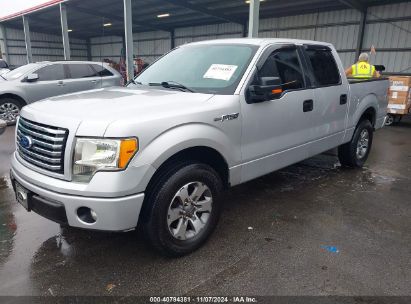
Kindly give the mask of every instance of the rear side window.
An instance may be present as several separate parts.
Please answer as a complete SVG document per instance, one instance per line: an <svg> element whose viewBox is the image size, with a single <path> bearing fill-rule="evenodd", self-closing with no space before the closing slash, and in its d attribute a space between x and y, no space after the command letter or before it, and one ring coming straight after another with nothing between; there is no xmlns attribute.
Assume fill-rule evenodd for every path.
<svg viewBox="0 0 411 304"><path fill-rule="evenodd" d="M54 65L49 65L45 67L41 68L34 73L37 73L39 77L39 81L46 81L61 80L65 79L65 74L64 70L63 65L59 64L52 64Z"/></svg>
<svg viewBox="0 0 411 304"><path fill-rule="evenodd" d="M318 86L323 86L340 85L341 81L339 70L331 50L313 49L307 49L306 52L310 61L316 81Z"/></svg>
<svg viewBox="0 0 411 304"><path fill-rule="evenodd" d="M113 74L107 69L105 67L101 65L93 64L92 66L93 68L96 72L96 76L103 77L113 76Z"/></svg>
<svg viewBox="0 0 411 304"><path fill-rule="evenodd" d="M92 69L90 65L86 64L68 64L68 68L70 73L70 78L74 79L87 78L92 77L96 77L96 72Z"/></svg>
<svg viewBox="0 0 411 304"><path fill-rule="evenodd" d="M260 77L279 77L283 85L282 86L284 91L288 90L292 90L304 88L304 79L300 62L297 51L296 49L279 49L271 54L266 61L263 66L258 73Z"/></svg>
<svg viewBox="0 0 411 304"><path fill-rule="evenodd" d="M0 68L8 68L8 66L6 62L2 60L0 60Z"/></svg>

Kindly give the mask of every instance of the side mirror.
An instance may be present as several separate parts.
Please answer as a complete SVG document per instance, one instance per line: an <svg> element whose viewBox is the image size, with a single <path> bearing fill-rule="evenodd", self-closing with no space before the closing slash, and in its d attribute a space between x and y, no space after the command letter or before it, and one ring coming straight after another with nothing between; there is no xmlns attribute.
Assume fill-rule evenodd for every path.
<svg viewBox="0 0 411 304"><path fill-rule="evenodd" d="M36 82L39 78L38 74L34 73L30 74L25 78L26 83L27 82Z"/></svg>
<svg viewBox="0 0 411 304"><path fill-rule="evenodd" d="M258 103L275 99L280 98L283 92L281 80L279 77L261 77L259 80L259 84L255 85L251 85L248 89L247 94L247 103Z"/></svg>
<svg viewBox="0 0 411 304"><path fill-rule="evenodd" d="M7 124L4 120L0 120L0 135L4 133L6 129L7 125Z"/></svg>

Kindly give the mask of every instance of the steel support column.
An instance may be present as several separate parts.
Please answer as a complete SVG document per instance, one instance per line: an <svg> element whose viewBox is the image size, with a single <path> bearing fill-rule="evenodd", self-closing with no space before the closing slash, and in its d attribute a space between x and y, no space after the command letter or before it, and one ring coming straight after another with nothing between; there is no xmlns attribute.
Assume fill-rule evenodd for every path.
<svg viewBox="0 0 411 304"><path fill-rule="evenodd" d="M60 10L61 26L63 43L64 55L65 60L70 60L71 58L71 53L70 48L69 37L67 21L67 8L65 4L64 3L60 3Z"/></svg>
<svg viewBox="0 0 411 304"><path fill-rule="evenodd" d="M91 44L91 39L89 38L88 37L86 41L87 49L87 59L88 61L92 61L92 57Z"/></svg>
<svg viewBox="0 0 411 304"><path fill-rule="evenodd" d="M247 24L248 23L244 22L241 27L241 33L242 37L245 37L243 38L247 37Z"/></svg>
<svg viewBox="0 0 411 304"><path fill-rule="evenodd" d="M357 41L356 54L356 60L358 59L361 52L363 46L364 36L367 18L367 9L363 10L365 11L361 11L361 16L358 35Z"/></svg>
<svg viewBox="0 0 411 304"><path fill-rule="evenodd" d="M1 47L2 54L1 54L3 59L7 61L6 62L10 63L8 51L7 36L6 29L3 24L0 24L0 36L2 40Z"/></svg>
<svg viewBox="0 0 411 304"><path fill-rule="evenodd" d="M170 31L171 49L174 49L175 47L175 31L174 29Z"/></svg>
<svg viewBox="0 0 411 304"><path fill-rule="evenodd" d="M132 7L131 0L124 0L124 17L125 35L126 57L127 78L127 82L128 81L134 78L133 53L134 46L133 45L133 40L132 17Z"/></svg>
<svg viewBox="0 0 411 304"><path fill-rule="evenodd" d="M248 37L250 38L254 38L258 37L259 27L259 18L260 0L250 0L249 18Z"/></svg>
<svg viewBox="0 0 411 304"><path fill-rule="evenodd" d="M31 42L29 25L29 21L27 16L23 15L23 22L24 34L26 51L27 63L32 63L33 61L32 51Z"/></svg>

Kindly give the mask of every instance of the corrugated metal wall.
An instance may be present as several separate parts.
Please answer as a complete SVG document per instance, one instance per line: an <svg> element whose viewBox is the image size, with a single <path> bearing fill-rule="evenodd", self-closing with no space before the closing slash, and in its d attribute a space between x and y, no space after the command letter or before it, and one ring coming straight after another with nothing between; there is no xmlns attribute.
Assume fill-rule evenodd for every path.
<svg viewBox="0 0 411 304"><path fill-rule="evenodd" d="M177 46L192 42L214 39L235 38L242 37L242 29L241 25L228 23L226 24L219 24L203 26L199 26L176 29L175 34L175 45Z"/></svg>
<svg viewBox="0 0 411 304"><path fill-rule="evenodd" d="M171 44L170 33L159 31L151 31L153 32L136 33L133 35L134 45L134 53L147 62L151 62L171 49ZM118 62L122 54L123 44L122 37L118 36L109 36L107 37L99 37L91 39L91 53L93 61L100 61L104 59L109 59Z"/></svg>
<svg viewBox="0 0 411 304"><path fill-rule="evenodd" d="M389 5L373 7L369 9L368 18L364 40L364 48L369 50L373 44L377 50L377 54L371 57L373 61L385 65L388 71L393 72L411 74L411 2L393 5ZM385 22L390 20L390 23Z"/></svg>
<svg viewBox="0 0 411 304"><path fill-rule="evenodd" d="M355 10L342 10L340 11L335 11L286 17L263 19L260 23L260 37L283 38L290 38L323 41L333 43L339 53L344 65L350 65L354 60L359 28L360 19L361 17L359 12Z"/></svg>
<svg viewBox="0 0 411 304"><path fill-rule="evenodd" d="M121 52L123 47L122 37L112 36L105 37L98 37L90 39L91 56L93 61L101 61L106 58L114 61L118 62L121 56Z"/></svg>
<svg viewBox="0 0 411 304"><path fill-rule="evenodd" d="M61 36L45 34L41 33L31 32L31 41L32 45L33 61L49 61L64 60L64 54ZM20 66L27 63L24 36L24 31L11 28L6 28L7 45L9 56L9 64L13 66ZM87 60L87 45L85 40L71 38L70 43L72 60ZM0 37L1 40L4 37Z"/></svg>
<svg viewBox="0 0 411 304"><path fill-rule="evenodd" d="M307 39L331 42L335 45L341 57L343 63L347 66L354 62L361 16L357 10L343 10L277 18L262 19L260 23L260 37L277 37ZM379 6L369 8L363 43L364 50L369 50L373 44L376 48L377 54L371 57L372 63L385 65L388 72L398 72L410 73L411 59L411 2ZM243 37L242 27L237 24L214 24L216 25L198 26L175 29L175 46L195 41L214 39ZM134 51L137 56L142 58L147 62L151 62L172 48L170 33L159 31L134 33ZM122 37L118 36L91 38L91 54L93 60L97 61L108 58L119 62L123 46ZM32 38L36 60L51 60L62 59L63 53L61 41L61 37L38 34L33 34ZM21 64L25 62L25 51L22 31L8 30L9 46L9 52L15 54L11 56L13 64ZM86 59L87 54L84 42L71 40L73 59Z"/></svg>

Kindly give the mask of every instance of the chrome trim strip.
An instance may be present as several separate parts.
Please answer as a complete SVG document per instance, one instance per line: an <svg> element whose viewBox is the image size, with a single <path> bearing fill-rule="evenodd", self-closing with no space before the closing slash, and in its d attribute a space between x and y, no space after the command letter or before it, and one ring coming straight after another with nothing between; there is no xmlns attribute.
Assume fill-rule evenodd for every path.
<svg viewBox="0 0 411 304"><path fill-rule="evenodd" d="M34 144L44 147L54 150L61 150L63 146L64 145L55 145L38 140L33 138L32 140ZM17 134L20 136L24 136L24 134L19 130L17 130Z"/></svg>
<svg viewBox="0 0 411 304"><path fill-rule="evenodd" d="M19 153L19 156L29 163L31 163L35 165L46 169L52 171L57 171L61 170L61 166L48 165L41 162L33 159L25 154Z"/></svg>
<svg viewBox="0 0 411 304"><path fill-rule="evenodd" d="M34 145L30 148L30 149L34 151L40 152L41 153L46 154L52 157L56 157L61 158L63 151L52 151L41 148ZM17 136L17 144L18 144L20 140L20 136ZM33 143L35 143L34 140Z"/></svg>
<svg viewBox="0 0 411 304"><path fill-rule="evenodd" d="M53 142L64 142L65 138L63 137L53 137L49 136L39 133L29 130L24 127L20 124L18 127L20 130L30 135L36 136L36 137Z"/></svg>
<svg viewBox="0 0 411 304"><path fill-rule="evenodd" d="M41 131L52 134L57 135L65 135L66 133L66 131L60 130L56 130L33 124L21 118L20 120L20 124L21 123L27 127Z"/></svg>
<svg viewBox="0 0 411 304"><path fill-rule="evenodd" d="M59 158L51 158L40 155L36 153L34 153L24 148L18 143L17 143L19 151L24 154L28 154L30 156L35 158L39 160L45 161L52 164L59 164L61 163L61 159Z"/></svg>

